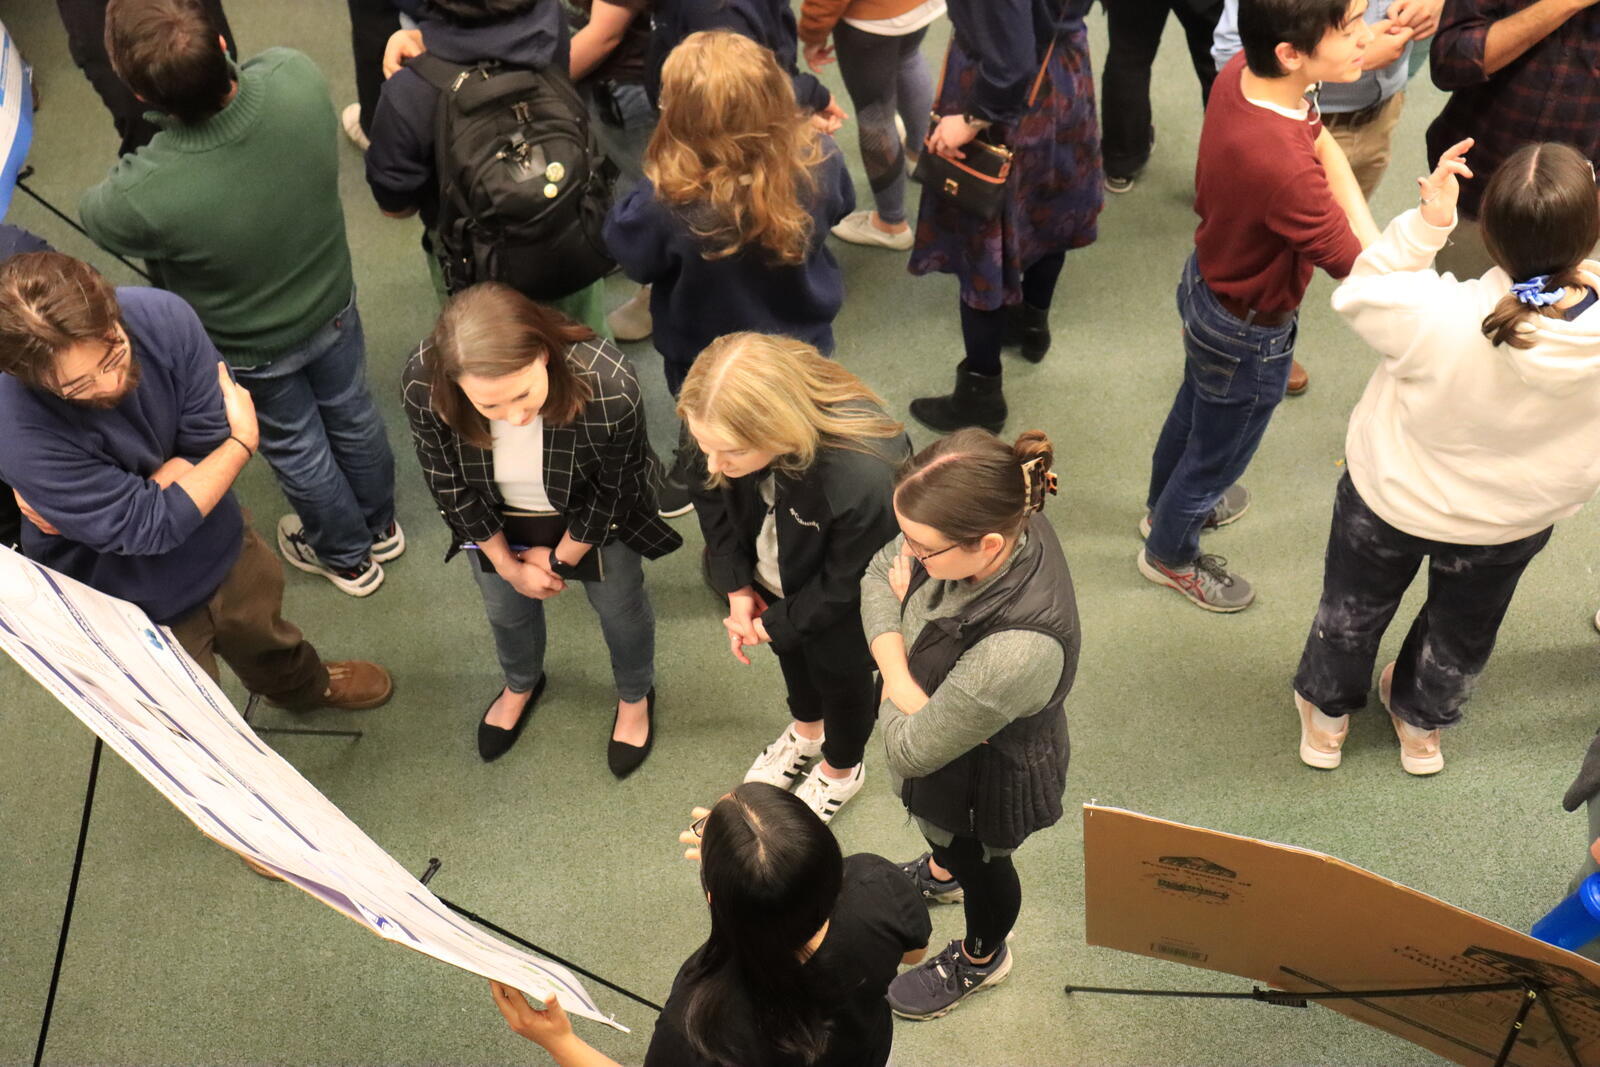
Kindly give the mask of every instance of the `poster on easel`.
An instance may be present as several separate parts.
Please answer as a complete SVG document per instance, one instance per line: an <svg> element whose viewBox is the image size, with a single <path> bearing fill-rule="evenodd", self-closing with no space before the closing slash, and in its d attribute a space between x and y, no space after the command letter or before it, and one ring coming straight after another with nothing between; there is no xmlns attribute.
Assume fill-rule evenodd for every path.
<svg viewBox="0 0 1600 1067"><path fill-rule="evenodd" d="M0 220L5 217L21 170L30 147L33 129L33 113L31 71L5 26L0 22Z"/></svg>
<svg viewBox="0 0 1600 1067"><path fill-rule="evenodd" d="M1084 807L1086 939L1088 943L1248 978L1281 990L1305 993L1359 993L1363 991L1526 983L1544 991L1542 1008L1527 1014L1507 1063L1519 1067L1569 1067L1574 1062L1600 1065L1600 964L1325 854L1091 804ZM1420 1046L1459 1064L1485 1067L1495 1062L1527 995L1518 987L1493 991L1420 996L1318 1000L1320 1005Z"/></svg>
<svg viewBox="0 0 1600 1067"><path fill-rule="evenodd" d="M162 628L133 606L0 548L0 647L206 835L385 939L524 992L539 1003L555 992L566 1012L627 1030L602 1012L571 971L501 942L458 917L252 731L221 690Z"/></svg>

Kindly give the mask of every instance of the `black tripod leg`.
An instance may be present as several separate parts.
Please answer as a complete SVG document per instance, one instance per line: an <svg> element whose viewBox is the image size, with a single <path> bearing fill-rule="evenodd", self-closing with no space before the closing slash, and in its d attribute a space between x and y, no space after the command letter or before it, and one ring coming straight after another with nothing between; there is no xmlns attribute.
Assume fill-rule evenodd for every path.
<svg viewBox="0 0 1600 1067"><path fill-rule="evenodd" d="M1548 995L1548 990L1542 990L1540 1001L1544 1011L1568 1056L1571 1067L1583 1067L1571 1038L1560 1018L1555 1006L1555 1000Z"/></svg>
<svg viewBox="0 0 1600 1067"><path fill-rule="evenodd" d="M314 728L257 726L252 721L252 716L262 700L260 693L251 692L241 716L243 720L257 735L268 734L302 735L313 736L340 736L358 740L363 736L363 731L353 730Z"/></svg>
<svg viewBox="0 0 1600 1067"><path fill-rule="evenodd" d="M85 850L103 746L101 738L96 735L83 807L79 832L59 936L57 949L33 1064L38 1067L42 1062L65 954Z"/></svg>
<svg viewBox="0 0 1600 1067"><path fill-rule="evenodd" d="M1519 1010L1509 1027L1506 1037L1495 1063L1494 1067L1504 1067L1509 1061L1511 1053L1521 1036L1525 1021L1538 997L1538 993L1532 989L1525 989Z"/></svg>

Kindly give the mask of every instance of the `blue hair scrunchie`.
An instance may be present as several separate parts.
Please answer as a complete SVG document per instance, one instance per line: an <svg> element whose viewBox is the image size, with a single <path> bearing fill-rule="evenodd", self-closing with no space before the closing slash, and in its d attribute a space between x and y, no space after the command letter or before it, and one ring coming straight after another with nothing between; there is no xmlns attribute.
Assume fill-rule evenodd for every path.
<svg viewBox="0 0 1600 1067"><path fill-rule="evenodd" d="M1548 292L1544 291L1550 280L1548 275L1542 275L1512 285L1511 291L1521 303L1536 308L1554 305L1566 297L1566 289L1562 287Z"/></svg>

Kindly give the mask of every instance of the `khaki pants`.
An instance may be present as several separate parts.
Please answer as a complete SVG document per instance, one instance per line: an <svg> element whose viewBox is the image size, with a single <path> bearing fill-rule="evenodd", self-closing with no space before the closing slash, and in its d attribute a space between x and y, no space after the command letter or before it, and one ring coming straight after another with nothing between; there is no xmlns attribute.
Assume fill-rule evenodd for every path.
<svg viewBox="0 0 1600 1067"><path fill-rule="evenodd" d="M219 678L216 660L219 655L249 691L288 708L317 707L330 681L319 656L297 627L280 617L284 585L282 565L263 540L246 524L240 556L212 597L171 625L170 629L181 646L214 680Z"/></svg>
<svg viewBox="0 0 1600 1067"><path fill-rule="evenodd" d="M1401 89L1387 100L1373 119L1359 127L1328 125L1329 132L1344 152L1364 196L1369 200L1382 180L1391 158L1391 139L1403 110L1405 92Z"/></svg>
<svg viewBox="0 0 1600 1067"><path fill-rule="evenodd" d="M1450 272L1459 280L1479 278L1495 264L1483 241L1479 223L1475 220L1458 215L1458 223L1447 244L1436 256L1435 269L1441 274Z"/></svg>

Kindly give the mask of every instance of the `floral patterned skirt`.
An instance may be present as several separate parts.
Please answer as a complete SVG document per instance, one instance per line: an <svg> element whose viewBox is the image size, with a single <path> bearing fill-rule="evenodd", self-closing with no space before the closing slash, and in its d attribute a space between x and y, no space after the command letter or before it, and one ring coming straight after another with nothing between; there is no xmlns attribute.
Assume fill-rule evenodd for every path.
<svg viewBox="0 0 1600 1067"><path fill-rule="evenodd" d="M1097 218L1103 203L1102 169L1094 86L1086 31L1080 21L1061 33L1036 103L1012 129L999 130L1014 152L1007 201L997 219L982 220L928 189L923 189L915 247L908 266L912 274L955 273L961 281L961 301L981 311L1020 302L1023 269L1045 256L1092 244L1097 235ZM963 113L977 75L977 62L957 44L952 49L935 110L940 115Z"/></svg>

